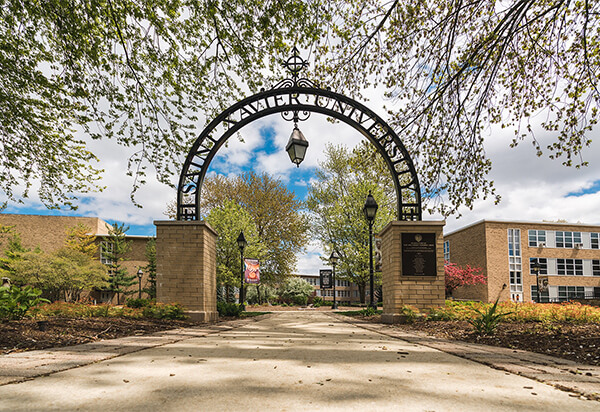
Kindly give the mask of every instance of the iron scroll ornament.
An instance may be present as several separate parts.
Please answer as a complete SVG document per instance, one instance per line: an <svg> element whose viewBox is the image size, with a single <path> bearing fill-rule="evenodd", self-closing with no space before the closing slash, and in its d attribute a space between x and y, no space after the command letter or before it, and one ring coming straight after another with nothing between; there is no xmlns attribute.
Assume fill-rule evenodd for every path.
<svg viewBox="0 0 600 412"><path fill-rule="evenodd" d="M412 221L422 219L421 196L419 182L412 159L398 136L386 122L366 106L346 96L307 84L293 82L255 94L236 103L216 117L202 132L193 145L186 159L179 179L177 203L177 220L199 220L200 216L199 209L202 184L211 161L222 146L231 136L247 124L269 115L279 113L319 113L340 120L356 129L374 145L383 157L393 177L397 199L397 215L399 220Z"/></svg>

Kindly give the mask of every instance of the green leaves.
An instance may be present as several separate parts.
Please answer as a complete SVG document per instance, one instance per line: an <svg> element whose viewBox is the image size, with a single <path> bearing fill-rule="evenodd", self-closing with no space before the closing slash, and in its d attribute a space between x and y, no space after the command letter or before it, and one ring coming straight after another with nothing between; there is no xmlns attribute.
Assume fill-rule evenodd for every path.
<svg viewBox="0 0 600 412"><path fill-rule="evenodd" d="M395 219L396 202L391 175L385 163L373 146L364 142L351 151L342 146L327 145L325 152L326 159L315 172L316 180L310 187L306 205L314 217L311 221L313 234L321 243L325 251L324 256L329 256L332 250L336 251L341 257L336 269L336 277L356 283L361 291L361 295L364 299L364 286L369 279L368 239L368 225L362 211L367 195L371 191L379 206L373 229L374 236L390 221Z"/></svg>

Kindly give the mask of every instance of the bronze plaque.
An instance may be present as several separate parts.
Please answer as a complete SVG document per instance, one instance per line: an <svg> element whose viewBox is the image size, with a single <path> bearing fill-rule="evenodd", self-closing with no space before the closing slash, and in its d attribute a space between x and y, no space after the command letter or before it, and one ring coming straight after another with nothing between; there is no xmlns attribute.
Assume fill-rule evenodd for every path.
<svg viewBox="0 0 600 412"><path fill-rule="evenodd" d="M436 237L435 233L402 233L402 276L437 276L436 241Z"/></svg>

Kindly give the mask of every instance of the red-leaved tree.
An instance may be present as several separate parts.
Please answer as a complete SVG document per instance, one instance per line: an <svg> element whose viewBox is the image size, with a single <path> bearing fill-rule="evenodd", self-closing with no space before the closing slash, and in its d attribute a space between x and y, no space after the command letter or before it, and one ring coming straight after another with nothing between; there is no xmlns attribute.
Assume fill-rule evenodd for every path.
<svg viewBox="0 0 600 412"><path fill-rule="evenodd" d="M452 296L453 291L458 287L470 285L485 284L487 283L487 277L482 272L482 268L478 267L474 268L469 265L462 267L454 263L446 262L445 265L445 290L446 296Z"/></svg>

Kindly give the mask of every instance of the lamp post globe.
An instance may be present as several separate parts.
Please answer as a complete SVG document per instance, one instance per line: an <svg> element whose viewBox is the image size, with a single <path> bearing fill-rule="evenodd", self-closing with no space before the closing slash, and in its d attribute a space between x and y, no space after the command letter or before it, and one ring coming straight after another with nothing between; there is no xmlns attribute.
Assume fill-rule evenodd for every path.
<svg viewBox="0 0 600 412"><path fill-rule="evenodd" d="M240 279L239 302L242 311L245 310L244 303L244 250L247 245L247 242L244 236L243 231L241 231L237 239L237 243L240 250L240 272L241 270Z"/></svg>
<svg viewBox="0 0 600 412"><path fill-rule="evenodd" d="M539 274L541 267L541 266L538 260L536 259L534 263L531 266L531 268L536 277L536 303L540 303L540 299L539 280Z"/></svg>
<svg viewBox="0 0 600 412"><path fill-rule="evenodd" d="M333 302L332 309L336 309L338 308L336 298L336 287L335 272L335 268L336 264L339 259L339 255L334 250L331 254L329 258L330 263L331 262L332 266L332 270L333 292Z"/></svg>
<svg viewBox="0 0 600 412"><path fill-rule="evenodd" d="M366 219L368 223L369 231L369 262L370 284L370 301L369 306L376 310L377 306L374 299L374 277L373 254L373 240L372 229L378 208L378 205L375 200L370 191L369 192L363 207L363 212Z"/></svg>
<svg viewBox="0 0 600 412"><path fill-rule="evenodd" d="M141 299L141 283L143 275L143 272L141 268L138 268L137 275L139 284L138 285L138 299Z"/></svg>

